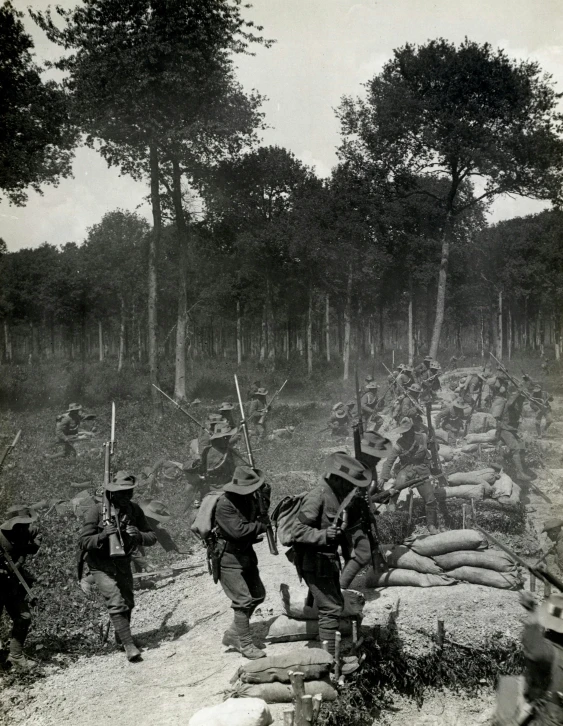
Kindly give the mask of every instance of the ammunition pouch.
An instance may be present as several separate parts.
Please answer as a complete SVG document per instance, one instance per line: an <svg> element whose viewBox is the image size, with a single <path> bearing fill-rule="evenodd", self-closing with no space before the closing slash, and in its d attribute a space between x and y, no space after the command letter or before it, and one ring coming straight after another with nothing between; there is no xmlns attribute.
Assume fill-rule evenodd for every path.
<svg viewBox="0 0 563 726"><path fill-rule="evenodd" d="M219 581L221 570L221 559L225 551L227 545L226 541L218 538L215 532L213 532L207 539L205 543L207 554L208 571L212 577L215 584Z"/></svg>

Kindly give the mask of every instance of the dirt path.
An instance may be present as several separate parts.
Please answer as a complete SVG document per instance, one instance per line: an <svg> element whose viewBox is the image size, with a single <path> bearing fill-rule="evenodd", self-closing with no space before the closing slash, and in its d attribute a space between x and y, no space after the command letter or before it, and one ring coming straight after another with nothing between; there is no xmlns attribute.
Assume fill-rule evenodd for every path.
<svg viewBox="0 0 563 726"><path fill-rule="evenodd" d="M10 703L11 723L33 726L73 725L102 726L113 722L125 726L184 725L199 708L220 702L229 688L229 681L242 661L237 653L223 651L221 637L231 618L231 611L219 585L214 585L205 570L202 551L189 560L200 567L177 577L174 583L162 589L138 592L132 630L145 648L142 664L128 664L121 652L81 658L66 668L46 667L46 677L36 681L26 694L16 687L5 690L1 697L2 703ZM474 644L494 629L519 638L521 610L518 604L518 593L461 584L447 588L390 588L380 592L368 591L365 625L387 622L390 611L399 608L398 626L405 648L418 649L431 647L431 640L422 631L433 632L437 618L444 619L447 632L455 634L456 641ZM430 693L421 710L407 699L397 699L394 710L386 716L392 726L408 723L412 726L477 726L486 722L486 711L493 705L493 693L486 691L478 698L463 698L447 693ZM279 590L281 581L299 588L294 569L282 554L276 558L270 555L265 542L257 546L263 579L268 593L266 601L255 616L253 629L257 636L265 635L269 622L282 611ZM563 510L560 430L558 422L544 446L549 467L541 471L537 483L554 501L550 506L533 493L530 497L530 518L539 533L543 519ZM292 644L268 645L271 654L292 648ZM555 417L563 419L563 399L557 399ZM272 708L275 717L281 718L282 706Z"/></svg>

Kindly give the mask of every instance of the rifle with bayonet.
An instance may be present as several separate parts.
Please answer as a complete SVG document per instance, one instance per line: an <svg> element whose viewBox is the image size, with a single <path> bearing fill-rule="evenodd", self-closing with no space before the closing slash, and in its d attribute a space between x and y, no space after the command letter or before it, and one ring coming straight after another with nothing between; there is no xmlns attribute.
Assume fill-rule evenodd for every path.
<svg viewBox="0 0 563 726"><path fill-rule="evenodd" d="M543 564L530 565L494 536L475 523L473 523L474 528L481 532L490 541L510 556L513 561L525 569L539 579L555 587L563 594L563 582L551 573L547 569Z"/></svg>
<svg viewBox="0 0 563 726"><path fill-rule="evenodd" d="M448 486L448 482L443 470L439 457L438 448L431 416L432 406L431 402L427 402L426 407L426 414L428 433L428 438L427 442L428 448L431 454L431 473L436 476L443 486Z"/></svg>
<svg viewBox="0 0 563 726"><path fill-rule="evenodd" d="M0 542L0 556L5 562L8 568L16 578L25 591L31 606L34 605L37 601L24 577L16 564L13 560L7 548Z"/></svg>
<svg viewBox="0 0 563 726"><path fill-rule="evenodd" d="M265 417L270 410L275 400L281 392L285 386L289 379L288 377L284 382L280 388L279 388L271 399L269 403L267 403L261 416L258 422L262 426L264 423Z"/></svg>
<svg viewBox="0 0 563 726"><path fill-rule="evenodd" d="M481 401L484 384L483 378L486 366L485 364L481 375L479 378L479 385L478 389L477 394L474 400L468 417L465 424L464 431L464 436L467 435L471 419L478 405L480 405ZM467 387L466 387L464 392L467 392Z"/></svg>
<svg viewBox="0 0 563 726"><path fill-rule="evenodd" d="M12 443L7 445L4 450L2 456L0 460L0 473L1 473L5 461L8 456L17 444L21 435L21 430L19 430L13 440Z"/></svg>
<svg viewBox="0 0 563 726"><path fill-rule="evenodd" d="M517 379L510 375L505 366L490 352L489 354L497 364L498 368L503 372L525 398L539 409L545 413L549 410L549 406L532 397L525 389L521 383Z"/></svg>
<svg viewBox="0 0 563 726"><path fill-rule="evenodd" d="M409 399L415 408L424 416L424 410L419 402L413 398L398 380L398 375L396 380L395 378L395 383L403 394L405 396ZM383 362L382 364L388 373L392 376L392 373Z"/></svg>
<svg viewBox="0 0 563 726"><path fill-rule="evenodd" d="M111 469L112 459L116 445L115 436L116 414L115 403L112 402L112 406L110 438L104 445L105 451L104 478L104 488L102 504L102 521L104 526L115 525L118 532L109 535L109 553L111 558L121 557L125 556L125 550L119 520L114 506L111 502L109 493L107 488L112 478L113 473Z"/></svg>
<svg viewBox="0 0 563 726"><path fill-rule="evenodd" d="M262 519L266 524L266 534L271 555L279 555L273 530L268 513L268 504L259 488L255 493ZM237 376L236 373L234 377L241 417L240 424L242 428L247 451L248 459L252 468L255 469L255 465L249 437L248 427Z"/></svg>

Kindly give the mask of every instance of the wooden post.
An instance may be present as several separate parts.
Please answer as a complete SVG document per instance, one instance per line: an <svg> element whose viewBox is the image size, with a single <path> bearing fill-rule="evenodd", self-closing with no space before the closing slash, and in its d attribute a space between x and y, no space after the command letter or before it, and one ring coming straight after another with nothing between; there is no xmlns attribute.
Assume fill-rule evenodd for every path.
<svg viewBox="0 0 563 726"><path fill-rule="evenodd" d="M411 523L412 525L413 512L414 494L412 490L412 488L409 492L408 497L408 526L410 529Z"/></svg>
<svg viewBox="0 0 563 726"><path fill-rule="evenodd" d="M334 675L337 680L340 676L340 662L341 640L341 634L338 630L335 635L335 652L334 659L335 663L334 668Z"/></svg>
<svg viewBox="0 0 563 726"><path fill-rule="evenodd" d="M437 625L437 641L439 649L443 649L445 637L445 633L444 622L438 618Z"/></svg>
<svg viewBox="0 0 563 726"><path fill-rule="evenodd" d="M328 652L328 641L324 640L323 642L322 640L322 649Z"/></svg>
<svg viewBox="0 0 563 726"><path fill-rule="evenodd" d="M472 498L471 497L470 504L471 502L472 518L472 523L475 524L476 522L476 513L475 500Z"/></svg>
<svg viewBox="0 0 563 726"><path fill-rule="evenodd" d="M548 598L551 594L551 584L547 582L544 581L544 598Z"/></svg>
<svg viewBox="0 0 563 726"><path fill-rule="evenodd" d="M532 573L530 573L530 592L536 592L536 578L534 574Z"/></svg>
<svg viewBox="0 0 563 726"><path fill-rule="evenodd" d="M462 529L466 529L466 504L462 504Z"/></svg>
<svg viewBox="0 0 563 726"><path fill-rule="evenodd" d="M294 726L294 708L289 708L291 709L285 709L283 713L283 726Z"/></svg>
<svg viewBox="0 0 563 726"><path fill-rule="evenodd" d="M303 706L302 702L305 695L304 682L304 674L300 672L289 671L288 673L293 690L295 699L294 726L303 726L307 723L303 719Z"/></svg>
<svg viewBox="0 0 563 726"><path fill-rule="evenodd" d="M358 620L359 619L355 618L352 621L352 639L353 643L357 643L358 639Z"/></svg>
<svg viewBox="0 0 563 726"><path fill-rule="evenodd" d="M313 719L312 724L316 723L320 710L322 703L322 694L317 694L312 697L313 711Z"/></svg>
<svg viewBox="0 0 563 726"><path fill-rule="evenodd" d="M307 724L313 724L313 710L312 695L304 695L301 700L302 702L302 712L303 726ZM301 726L299 723L297 726Z"/></svg>

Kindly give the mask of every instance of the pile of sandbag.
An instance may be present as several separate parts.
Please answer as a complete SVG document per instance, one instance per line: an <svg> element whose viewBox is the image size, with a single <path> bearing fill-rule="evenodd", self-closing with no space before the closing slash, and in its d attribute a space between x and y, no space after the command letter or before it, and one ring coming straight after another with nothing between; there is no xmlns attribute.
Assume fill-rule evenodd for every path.
<svg viewBox="0 0 563 726"><path fill-rule="evenodd" d="M491 497L502 504L514 505L520 502L522 490L520 486L511 479L505 472L501 472L498 478L494 483Z"/></svg>
<svg viewBox="0 0 563 726"><path fill-rule="evenodd" d="M471 417L468 428L468 434L484 433L496 428L496 420L489 412L474 412Z"/></svg>
<svg viewBox="0 0 563 726"><path fill-rule="evenodd" d="M503 504L516 504L520 501L521 489L505 472L497 472L493 467L467 472L457 472L448 475L448 486L444 488L446 498L458 497L457 498L482 500L487 499L493 499Z"/></svg>
<svg viewBox="0 0 563 726"><path fill-rule="evenodd" d="M287 584L281 583L280 592L284 614L279 616L272 622L267 637L270 642L292 642L318 639L319 635L318 620L318 610L315 603L311 606L307 605L305 597L291 590ZM339 629L343 636L349 636L352 632L352 619L361 618L365 603L365 598L362 593L354 590L343 590L344 607L339 625Z"/></svg>
<svg viewBox="0 0 563 726"><path fill-rule="evenodd" d="M475 530L462 529L449 531L435 535L430 535L408 538L402 546L384 548L389 569L376 572L370 567L366 579L366 587L412 586L421 587L429 587L453 585L458 581L505 589L520 589L523 583L518 569L509 557L502 552L488 549L488 543L485 537Z"/></svg>
<svg viewBox="0 0 563 726"><path fill-rule="evenodd" d="M230 698L220 704L201 709L188 721L188 726L270 726L273 722L273 718L265 700L256 698L240 701Z"/></svg>
<svg viewBox="0 0 563 726"><path fill-rule="evenodd" d="M329 676L333 663L333 657L321 648L298 648L288 652L246 663L238 669L232 681L236 681L231 696L238 698L253 698L261 699L267 703L290 703L293 699L293 692L289 675L290 671L304 673L305 695L322 695L323 701L334 701L338 695L330 681Z"/></svg>

